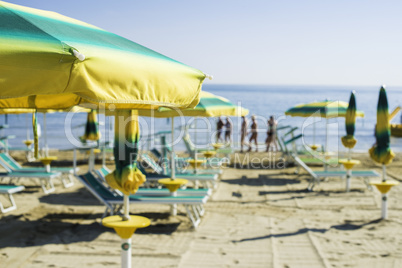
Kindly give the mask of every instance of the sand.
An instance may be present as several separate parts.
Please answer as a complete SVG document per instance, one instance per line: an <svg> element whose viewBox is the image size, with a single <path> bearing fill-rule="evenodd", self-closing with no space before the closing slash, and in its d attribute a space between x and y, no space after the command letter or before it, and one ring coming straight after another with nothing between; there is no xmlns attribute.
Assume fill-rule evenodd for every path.
<svg viewBox="0 0 402 268"><path fill-rule="evenodd" d="M352 179L352 192L344 193L345 181L339 178L328 179L316 187L314 192L305 191L310 177L304 172L298 175L294 174L295 166L265 168L257 165L253 169L237 168L225 167L214 194L205 206L206 212L198 229L193 229L183 207L179 206L179 216L170 216L168 205L137 205L131 207L131 213L151 218L151 227L137 230L133 237L133 267L402 267L402 238L400 231L402 224L402 186L394 187L389 194L389 220L380 220L380 195L377 190L369 191L361 178ZM19 184L27 186L23 193L14 194L18 209L0 216L0 267L120 267L120 239L113 231L98 224L105 208L77 181L72 188L64 189L60 182L56 180L56 192L45 196L37 183L22 179ZM399 154L387 169L390 179L401 180L402 160ZM380 171L381 167L375 164L365 155L353 155L363 161L358 169L374 169ZM251 153L252 158L266 159L267 153ZM83 159L80 163L81 172L87 171ZM70 164L60 161L59 165ZM64 153L59 156L71 157ZM313 169L323 169L318 166Z"/></svg>

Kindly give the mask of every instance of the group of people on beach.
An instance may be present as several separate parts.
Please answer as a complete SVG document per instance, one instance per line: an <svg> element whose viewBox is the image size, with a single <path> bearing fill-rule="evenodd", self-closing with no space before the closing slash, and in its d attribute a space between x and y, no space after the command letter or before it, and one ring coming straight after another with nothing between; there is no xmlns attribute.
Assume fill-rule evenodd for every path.
<svg viewBox="0 0 402 268"><path fill-rule="evenodd" d="M231 139L232 128L232 123L228 116L227 118L226 116L226 121L224 122L222 118L223 117L219 117L217 123L217 131L216 142L218 143L222 141L223 141L222 134L224 132L224 142L227 143L231 144L232 140ZM223 127L225 127L225 132L224 130L223 132Z"/></svg>
<svg viewBox="0 0 402 268"><path fill-rule="evenodd" d="M268 152L270 148L270 147L272 143L275 147L276 151L278 151L278 146L276 140L276 132L277 122L272 115L270 117L267 122L268 127L267 132L267 137L265 141L266 147L266 152ZM256 119L257 118L253 115L251 118L250 134L248 148L249 153L252 149L251 145L254 141L256 148L256 152L258 152L258 125ZM242 116L241 135L241 152L243 152L243 147L246 143L246 139L248 132L248 124L246 116Z"/></svg>
<svg viewBox="0 0 402 268"><path fill-rule="evenodd" d="M242 115L242 122L240 131L241 139L241 152L243 152L243 146L246 145L246 138L249 133L250 135L248 145L248 151L250 152L252 149L251 145L254 141L256 148L256 152L258 152L258 144L257 140L258 138L258 127L255 115L251 116L251 122L250 131L248 131L248 121L246 117ZM218 143L223 141L229 144L231 143L231 135L233 127L231 120L227 117L225 122L220 116L217 122L217 131L216 142ZM267 121L268 128L267 133L267 137L265 141L266 145L266 152L268 152L272 143L275 148L278 152L278 146L276 140L276 132L277 122L272 115ZM224 139L221 137L224 131ZM225 132L224 128L225 126Z"/></svg>

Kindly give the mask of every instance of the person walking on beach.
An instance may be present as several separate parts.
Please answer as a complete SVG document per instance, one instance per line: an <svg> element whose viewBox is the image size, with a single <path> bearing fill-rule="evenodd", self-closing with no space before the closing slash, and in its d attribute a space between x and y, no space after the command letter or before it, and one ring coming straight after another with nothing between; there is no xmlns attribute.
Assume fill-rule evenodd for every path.
<svg viewBox="0 0 402 268"><path fill-rule="evenodd" d="M278 150L278 146L276 140L276 133L277 123L273 116L270 116L270 118L268 121L268 127L266 143L266 152L268 152L271 144L272 142L274 145L277 152Z"/></svg>
<svg viewBox="0 0 402 268"><path fill-rule="evenodd" d="M251 119L252 119L251 130L251 135L249 141L249 149L248 151L250 152L252 148L251 147L252 141L254 141L256 146L256 152L258 152L258 146L257 139L258 135L257 130L258 126L254 114Z"/></svg>
<svg viewBox="0 0 402 268"><path fill-rule="evenodd" d="M229 118L229 117L226 118L225 129L226 127L225 132L225 143L228 143L229 147L231 144L231 140L232 124Z"/></svg>
<svg viewBox="0 0 402 268"><path fill-rule="evenodd" d="M242 116L242 123L240 132L241 136L241 141L240 139L241 147L241 153L243 153L243 147L245 144L245 139L247 135L247 124L248 124L247 120L245 116Z"/></svg>
<svg viewBox="0 0 402 268"><path fill-rule="evenodd" d="M221 135L223 131L224 122L223 121L221 117L219 117L217 123L217 130L216 139L216 143L220 143L218 142L224 139L221 138Z"/></svg>

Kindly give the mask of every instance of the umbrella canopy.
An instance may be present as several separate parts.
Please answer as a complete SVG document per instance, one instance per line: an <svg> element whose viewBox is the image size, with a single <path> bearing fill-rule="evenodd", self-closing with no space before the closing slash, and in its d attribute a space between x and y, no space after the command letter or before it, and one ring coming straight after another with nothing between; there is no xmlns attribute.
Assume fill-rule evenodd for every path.
<svg viewBox="0 0 402 268"><path fill-rule="evenodd" d="M291 108L285 112L286 115L302 117L321 117L325 118L344 117L346 116L347 109L348 107L348 103L343 101L336 101L324 100L326 101L308 103L306 104L301 104L294 106L296 107ZM364 117L364 112L356 110L355 114L359 117Z"/></svg>
<svg viewBox="0 0 402 268"><path fill-rule="evenodd" d="M207 76L199 70L190 67L124 38L91 25L56 13L19 6L0 1L0 89L0 108L64 109L77 105L83 106L113 108L117 110L128 109L154 109L161 106L177 108L195 107L198 103L202 82ZM129 162L122 162L116 157L116 169L124 175L124 165ZM126 183L127 187L123 192L132 193L136 188ZM132 163L136 161L136 153L130 159Z"/></svg>
<svg viewBox="0 0 402 268"><path fill-rule="evenodd" d="M304 117L320 117L328 119L338 117L345 117L348 106L348 103L341 101L334 101L327 100L320 102L314 102L306 104L300 104L290 109L285 112L286 115ZM326 137L325 152L329 151L328 150L328 124L326 124ZM355 114L360 117L364 117L364 112L356 110ZM314 133L315 131L315 124L313 124L314 128ZM314 141L315 139L315 133L314 134Z"/></svg>
<svg viewBox="0 0 402 268"><path fill-rule="evenodd" d="M101 135L99 131L98 126L97 114L95 110L91 110L88 114L87 116L87 120L85 128L85 132L83 136L79 137L81 138L79 139L86 140L96 141L100 139Z"/></svg>
<svg viewBox="0 0 402 268"><path fill-rule="evenodd" d="M346 148L350 148L350 149L354 147L357 141L354 137L355 128L356 112L356 102L354 92L352 92L350 98L348 107L346 113L345 119L346 133L347 135L341 138L342 143Z"/></svg>
<svg viewBox="0 0 402 268"><path fill-rule="evenodd" d="M231 102L225 98L213 94L205 91L200 92L200 101L195 108L183 109L184 110L171 109L162 107L156 110L140 110L138 115L144 116L148 116L161 118L183 116L189 116L194 117L198 116L203 117L233 116L244 116L249 113L248 109L236 105Z"/></svg>
<svg viewBox="0 0 402 268"><path fill-rule="evenodd" d="M187 107L194 107L198 102L202 82L207 75L199 71L124 38L91 25L56 13L24 7L0 1L0 77L1 99L0 108L68 108L75 105L87 103L94 105L108 105L113 104L113 108L122 109L147 109L151 106Z"/></svg>
<svg viewBox="0 0 402 268"><path fill-rule="evenodd" d="M390 147L390 126L389 119L388 104L386 92L384 87L381 87L379 95L378 103L377 108L377 121L375 129L376 144L371 148L370 147L369 153L371 157L374 161L384 165L391 163L395 155Z"/></svg>

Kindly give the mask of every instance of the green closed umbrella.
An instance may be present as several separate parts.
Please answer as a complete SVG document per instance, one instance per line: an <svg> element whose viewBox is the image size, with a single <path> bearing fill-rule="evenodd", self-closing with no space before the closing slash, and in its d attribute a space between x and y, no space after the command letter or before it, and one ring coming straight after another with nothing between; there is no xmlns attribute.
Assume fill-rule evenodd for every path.
<svg viewBox="0 0 402 268"><path fill-rule="evenodd" d="M390 128L389 117L388 104L386 92L384 87L381 87L379 97L377 108L377 123L375 129L375 134L376 142L374 146L369 150L370 155L373 160L378 163L383 164L384 167L391 162L395 155L390 147ZM384 175L384 181L386 180Z"/></svg>
<svg viewBox="0 0 402 268"><path fill-rule="evenodd" d="M99 132L98 126L97 113L95 110L91 110L88 114L87 116L87 120L85 128L85 132L81 139L84 140L98 141L99 140L101 136Z"/></svg>
<svg viewBox="0 0 402 268"><path fill-rule="evenodd" d="M355 129L356 113L356 101L355 97L354 92L352 92L350 98L348 107L346 112L345 121L346 133L347 135L341 138L342 144L347 148L349 148L349 159L350 157L350 151L355 145L357 141L354 136Z"/></svg>
<svg viewBox="0 0 402 268"><path fill-rule="evenodd" d="M399 183L396 181L387 181L386 174L386 165L392 162L395 155L390 147L390 129L388 105L387 97L384 85L380 90L379 98L377 108L377 123L375 127L375 131L376 143L369 150L370 157L376 162L382 164L383 168L383 174L381 182L371 182L371 184L376 186L378 190L382 193L382 210L381 217L386 220L387 216L387 194L390 189Z"/></svg>

